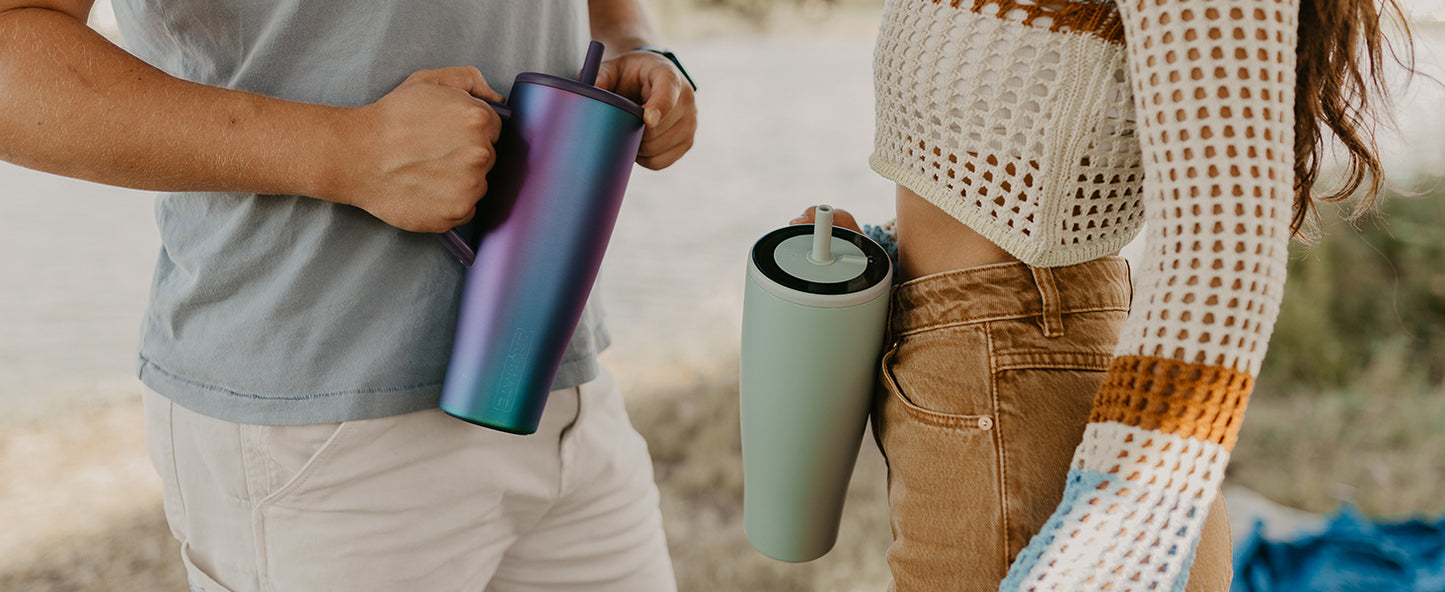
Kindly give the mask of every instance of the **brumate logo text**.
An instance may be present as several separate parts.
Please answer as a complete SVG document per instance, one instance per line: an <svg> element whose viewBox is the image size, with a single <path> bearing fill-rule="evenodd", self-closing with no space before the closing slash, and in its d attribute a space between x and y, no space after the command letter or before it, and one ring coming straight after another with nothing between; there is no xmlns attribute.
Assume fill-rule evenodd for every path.
<svg viewBox="0 0 1445 592"><path fill-rule="evenodd" d="M531 331L518 327L514 332L508 350L508 354L504 364L501 378L493 407L494 411L503 412L511 412L514 408L522 386L524 372L534 344L535 331Z"/></svg>

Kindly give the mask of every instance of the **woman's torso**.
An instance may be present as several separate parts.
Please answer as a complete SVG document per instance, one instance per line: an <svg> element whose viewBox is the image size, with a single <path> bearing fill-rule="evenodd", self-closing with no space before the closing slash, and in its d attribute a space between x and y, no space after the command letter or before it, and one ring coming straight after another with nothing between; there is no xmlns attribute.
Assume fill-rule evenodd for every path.
<svg viewBox="0 0 1445 592"><path fill-rule="evenodd" d="M885 8L874 64L877 126L872 168L899 184L898 227L902 273L908 276L1015 260L1042 267L1072 265L1115 253L1137 235L1143 221L1141 160L1117 7L1111 3L1075 2L1045 5L1008 0L953 3L924 0L889 0Z"/></svg>

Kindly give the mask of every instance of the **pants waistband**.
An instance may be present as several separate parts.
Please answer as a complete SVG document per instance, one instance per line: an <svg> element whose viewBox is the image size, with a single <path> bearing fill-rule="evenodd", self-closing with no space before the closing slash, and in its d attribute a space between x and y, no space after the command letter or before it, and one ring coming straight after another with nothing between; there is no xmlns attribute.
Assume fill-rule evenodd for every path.
<svg viewBox="0 0 1445 592"><path fill-rule="evenodd" d="M929 275L903 283L894 289L890 325L894 337L931 328L1013 318L1041 316L1045 334L1050 336L1063 335L1060 315L1101 310L1128 310L1132 294L1127 260L1115 255L1075 265L1049 268L1035 267L1019 262L989 265Z"/></svg>

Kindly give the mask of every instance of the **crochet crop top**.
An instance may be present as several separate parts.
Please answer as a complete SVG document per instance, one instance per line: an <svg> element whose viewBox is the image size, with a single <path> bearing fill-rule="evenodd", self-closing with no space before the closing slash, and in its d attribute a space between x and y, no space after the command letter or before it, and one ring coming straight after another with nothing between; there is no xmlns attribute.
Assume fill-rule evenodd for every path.
<svg viewBox="0 0 1445 592"><path fill-rule="evenodd" d="M1081 262L1118 250L1145 227L1147 236L1132 309L1069 473L1062 503L1040 533L1016 556L1002 590L1183 591L1206 512L1217 492L1283 296L1293 194L1294 95L1298 0L948 0L887 0L875 57L877 112L874 170L920 195L1028 264L1053 267Z"/></svg>

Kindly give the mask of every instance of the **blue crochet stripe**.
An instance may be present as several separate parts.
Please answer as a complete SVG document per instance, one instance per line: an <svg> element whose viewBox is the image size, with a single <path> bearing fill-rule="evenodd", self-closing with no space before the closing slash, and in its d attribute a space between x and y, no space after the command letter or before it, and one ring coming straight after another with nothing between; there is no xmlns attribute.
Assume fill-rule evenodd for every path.
<svg viewBox="0 0 1445 592"><path fill-rule="evenodd" d="M1088 503L1087 499L1118 490L1121 477L1090 470L1071 469L1068 473L1066 488L1059 507L1040 531L1019 554L1000 587L1000 592L1011 592L1029 589L1024 580L1029 576L1056 539L1068 528L1078 527L1072 510ZM1183 562L1181 572L1170 588L1170 592L1182 592L1186 586L1200 537L1184 537L1193 541ZM1122 500L1118 503L1129 504L1132 500ZM1111 502L1104 502L1100 506L1108 506ZM1106 483L1107 487L1101 489L1100 485ZM1170 555L1174 554L1178 550L1171 550ZM1191 512L1201 511L1192 508Z"/></svg>
<svg viewBox="0 0 1445 592"><path fill-rule="evenodd" d="M1066 488L1059 507L1038 534L1034 536L1024 550L1019 553L1000 588L1001 592L1017 591L1027 589L1023 579L1029 575L1053 542L1072 521L1067 519L1072 509L1086 503L1085 496L1096 494L1101 483L1112 482L1118 478L1096 471L1071 469L1068 473Z"/></svg>
<svg viewBox="0 0 1445 592"><path fill-rule="evenodd" d="M1188 582L1191 569L1196 556L1196 553L1201 536L1194 536L1187 556L1183 562L1179 576L1177 577L1170 592L1183 592Z"/></svg>
<svg viewBox="0 0 1445 592"><path fill-rule="evenodd" d="M881 226L869 225L863 225L863 231L866 236L880 245L888 255L896 271L898 264L898 246L894 235L887 232ZM895 273L895 279L899 276Z"/></svg>

